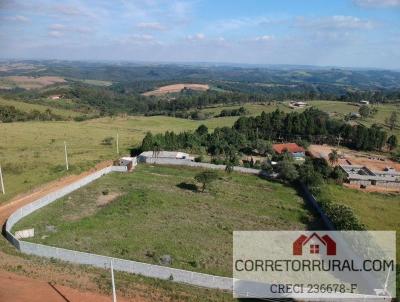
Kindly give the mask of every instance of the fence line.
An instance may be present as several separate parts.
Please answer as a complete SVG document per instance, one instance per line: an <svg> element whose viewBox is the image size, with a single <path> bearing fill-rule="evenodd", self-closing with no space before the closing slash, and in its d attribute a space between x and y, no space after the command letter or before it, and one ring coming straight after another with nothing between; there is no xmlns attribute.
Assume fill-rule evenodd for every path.
<svg viewBox="0 0 400 302"><path fill-rule="evenodd" d="M115 270L125 272L132 273L148 277L156 278L203 287L217 289L232 291L234 279L227 277L218 276L173 268L117 258L71 250L23 241L15 238L11 231L12 227L24 217L45 206L111 172L127 172L127 168L118 166L110 166L93 173L77 181L22 207L13 213L8 219L6 223L5 230L7 240L19 250L23 253L48 258L52 258L77 264L89 265L100 268L109 269L112 261ZM176 165L181 165L222 170L225 169L225 165L216 165L175 159L146 158L143 162L155 164ZM329 229L333 229L329 225L330 221L318 204L307 188L303 187L307 200L312 203L319 213ZM234 171L258 175L262 174L261 170L239 167L234 167ZM369 301L384 301L385 299L364 295L359 295L353 294L354 299L377 298ZM332 298L331 301L341 301Z"/></svg>
<svg viewBox="0 0 400 302"><path fill-rule="evenodd" d="M194 162L189 160L181 159L175 159L163 158L151 157L139 156L138 161L142 163L154 164L167 165L180 165L185 166L203 168L208 169L225 170L227 165L219 165L207 163L198 162ZM248 168L238 166L234 166L233 171L242 173L258 175L262 174L262 170L258 169Z"/></svg>
<svg viewBox="0 0 400 302"><path fill-rule="evenodd" d="M203 287L226 290L232 291L233 283L233 278L217 276L151 264L88 253L71 250L28 242L16 239L11 232L12 227L19 221L26 216L43 207L107 174L111 172L127 172L127 167L111 166L96 172L39 199L22 207L13 213L7 220L5 229L6 237L10 243L23 253L48 258L52 258L77 264L89 265L100 268L109 268L112 260L114 268L117 271L132 273L149 277L173 281Z"/></svg>

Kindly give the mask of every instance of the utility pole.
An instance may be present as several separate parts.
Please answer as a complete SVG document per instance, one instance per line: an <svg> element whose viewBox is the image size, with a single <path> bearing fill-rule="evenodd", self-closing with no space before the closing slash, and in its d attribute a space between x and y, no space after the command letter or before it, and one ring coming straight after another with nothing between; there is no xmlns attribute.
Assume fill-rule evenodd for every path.
<svg viewBox="0 0 400 302"><path fill-rule="evenodd" d="M116 143L117 153L119 156L119 134L117 131L117 138Z"/></svg>
<svg viewBox="0 0 400 302"><path fill-rule="evenodd" d="M337 147L338 145L338 148L342 139L341 135L339 132L338 141Z"/></svg>
<svg viewBox="0 0 400 302"><path fill-rule="evenodd" d="M64 141L64 147L65 155L66 169L68 172L69 168L68 159L67 148L66 141Z"/></svg>
<svg viewBox="0 0 400 302"><path fill-rule="evenodd" d="M112 286L113 298L113 302L117 302L116 294L115 285L114 277L113 264L113 260L111 260L111 270Z"/></svg>
<svg viewBox="0 0 400 302"><path fill-rule="evenodd" d="M0 181L3 195L4 193L5 195L5 190L4 185L2 172L1 165L0 168Z"/></svg>

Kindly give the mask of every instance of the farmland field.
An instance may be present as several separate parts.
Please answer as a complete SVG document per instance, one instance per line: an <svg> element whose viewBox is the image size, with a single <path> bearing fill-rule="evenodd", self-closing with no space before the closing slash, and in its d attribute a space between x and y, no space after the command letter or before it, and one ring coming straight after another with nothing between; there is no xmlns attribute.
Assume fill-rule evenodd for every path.
<svg viewBox="0 0 400 302"><path fill-rule="evenodd" d="M174 85L169 85L160 87L152 91L150 91L143 93L143 95L148 96L158 96L170 93L176 93L181 91L184 89L188 89L201 91L205 91L209 89L209 85L205 84L172 84Z"/></svg>
<svg viewBox="0 0 400 302"><path fill-rule="evenodd" d="M32 77L26 76L9 76L7 77L0 77L0 88L5 89L11 89L17 87L28 89L36 89L41 88L52 85L56 83L62 83L67 82L63 78L55 76Z"/></svg>
<svg viewBox="0 0 400 302"><path fill-rule="evenodd" d="M14 229L20 229L34 227L36 236L33 241L40 243L123 258L158 264L161 255L171 255L173 259L172 266L185 269L227 276L231 276L232 248L232 230L292 230L317 229L321 227L316 218L309 210L304 201L293 188L277 182L270 182L253 175L219 172L219 179L205 192L197 192L194 177L200 170L191 168L140 165L130 174L116 173L110 174L25 218Z"/></svg>

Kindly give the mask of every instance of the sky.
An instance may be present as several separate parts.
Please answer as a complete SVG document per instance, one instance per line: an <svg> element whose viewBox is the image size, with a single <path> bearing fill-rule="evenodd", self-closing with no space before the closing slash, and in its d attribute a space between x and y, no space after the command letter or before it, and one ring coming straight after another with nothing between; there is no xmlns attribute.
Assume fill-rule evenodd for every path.
<svg viewBox="0 0 400 302"><path fill-rule="evenodd" d="M372 67L390 69L400 69L400 0L119 0L0 0L0 58L11 59L115 60L141 62L191 62L310 65L349 67Z"/></svg>

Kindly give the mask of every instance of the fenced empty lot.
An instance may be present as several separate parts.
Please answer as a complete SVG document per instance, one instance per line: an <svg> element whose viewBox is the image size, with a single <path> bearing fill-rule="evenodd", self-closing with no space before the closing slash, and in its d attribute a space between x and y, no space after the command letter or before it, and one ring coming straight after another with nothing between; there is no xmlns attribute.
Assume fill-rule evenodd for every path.
<svg viewBox="0 0 400 302"><path fill-rule="evenodd" d="M277 182L270 182L253 175L219 172L219 179L204 193L198 192L193 178L200 170L194 168L145 165L139 165L132 174L110 174L27 217L15 226L15 230L34 227L36 235L32 242L65 248L159 265L161 256L170 255L172 259L171 267L215 275L231 277L232 243L232 230L305 229L319 227L316 217L307 209L304 201L293 188Z"/></svg>

